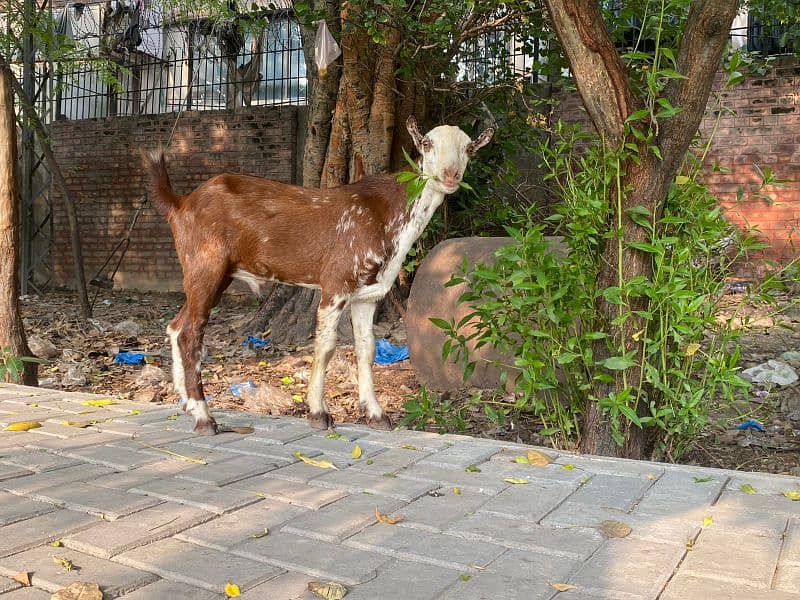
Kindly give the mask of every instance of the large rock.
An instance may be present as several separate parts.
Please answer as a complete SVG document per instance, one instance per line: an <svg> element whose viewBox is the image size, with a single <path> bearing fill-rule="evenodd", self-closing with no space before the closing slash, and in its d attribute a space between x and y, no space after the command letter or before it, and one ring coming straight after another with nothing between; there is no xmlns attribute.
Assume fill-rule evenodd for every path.
<svg viewBox="0 0 800 600"><path fill-rule="evenodd" d="M497 249L512 242L510 237L472 237L447 240L437 245L422 262L415 276L408 301L406 324L411 363L420 382L429 388L440 391L454 391L468 386L487 389L501 387L500 371L488 362L493 360L512 365L514 360L502 356L492 347L487 345L474 352L474 345L470 347L470 358L477 361L476 368L468 381L464 383L462 368L451 358L443 363L441 357L442 348L446 338L444 332L429 320L433 317L458 322L472 310L469 306L458 303L458 298L464 291L464 284L450 287L444 287L453 275L460 273L462 262L465 257L469 266L479 263L492 263ZM561 254L567 252L561 237L547 238L555 250ZM468 325L461 330L467 336L473 329ZM509 373L509 380L513 380L513 373Z"/></svg>

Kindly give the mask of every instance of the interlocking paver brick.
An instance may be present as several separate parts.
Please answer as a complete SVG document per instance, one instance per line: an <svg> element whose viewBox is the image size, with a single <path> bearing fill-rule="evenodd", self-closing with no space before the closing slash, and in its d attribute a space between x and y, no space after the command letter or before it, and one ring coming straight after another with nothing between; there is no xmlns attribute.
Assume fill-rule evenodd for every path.
<svg viewBox="0 0 800 600"><path fill-rule="evenodd" d="M262 500L257 503L235 511L219 516L202 524L189 528L176 535L178 539L220 550L226 551L235 546L247 540L263 535L267 532L272 533L285 523L293 520L309 512L307 509L272 500Z"/></svg>
<svg viewBox="0 0 800 600"><path fill-rule="evenodd" d="M459 577L453 586L442 596L442 600L460 600L468 598L472 600L546 600L552 597L555 591L550 584L567 580L570 574L576 570L581 562L564 558L512 550L505 553L483 570L474 570L468 573L469 577L466 581Z"/></svg>
<svg viewBox="0 0 800 600"><path fill-rule="evenodd" d="M0 459L0 463L26 469L38 473L60 469L82 463L82 461L38 450L28 450L6 454Z"/></svg>
<svg viewBox="0 0 800 600"><path fill-rule="evenodd" d="M425 563L458 570L468 570L471 565L484 566L491 562L507 549L501 546L480 541L471 541L466 545L459 538L437 534L422 530L381 524L376 524L355 535L344 542L348 546L391 556L401 559Z"/></svg>
<svg viewBox="0 0 800 600"><path fill-rule="evenodd" d="M24 468L11 465L0 464L0 481L17 477L27 476L32 474L32 471Z"/></svg>
<svg viewBox="0 0 800 600"><path fill-rule="evenodd" d="M761 536L767 531L779 532L785 530L789 519L786 515L766 512L743 511L733 510L723 507L715 506L703 511L703 514L712 517L715 530L727 530L740 535L747 534ZM695 522L701 522L700 517ZM687 513L680 513L682 517Z"/></svg>
<svg viewBox="0 0 800 600"><path fill-rule="evenodd" d="M114 560L122 564L155 573L164 578L186 583L215 592L222 592L227 582L235 582L241 590L245 590L281 573L280 569L257 563L249 559L172 538L168 538L119 554Z"/></svg>
<svg viewBox="0 0 800 600"><path fill-rule="evenodd" d="M575 485L586 482L592 476L587 472L576 469L565 469L563 464L552 463L543 467L539 467L518 463L512 459L507 460L490 460L477 465L486 475L499 480L507 478L521 478L531 481L537 481L546 482L550 481ZM525 452L514 455L523 456Z"/></svg>
<svg viewBox="0 0 800 600"><path fill-rule="evenodd" d="M667 582L686 551L684 547L628 538L607 540L602 547L571 576L568 581L593 594L603 596L618 594L625 594L654 600Z"/></svg>
<svg viewBox="0 0 800 600"><path fill-rule="evenodd" d="M210 485L223 486L244 479L262 474L278 467L275 463L269 463L259 457L247 456L235 456L211 465L197 465L182 471L175 476L178 478Z"/></svg>
<svg viewBox="0 0 800 600"><path fill-rule="evenodd" d="M429 453L400 448L390 448L379 454L370 458L369 460L357 461L350 466L350 470L357 470L372 474L379 475L386 473L395 473L425 458Z"/></svg>
<svg viewBox="0 0 800 600"><path fill-rule="evenodd" d="M124 600L156 600L160 599L167 600L221 600L226 597L222 594L213 592L193 586L183 582L177 582L164 579L159 580L138 589L121 597ZM242 594L241 598L245 598L245 594Z"/></svg>
<svg viewBox="0 0 800 600"><path fill-rule="evenodd" d="M169 478L193 467L193 463L185 461L170 459L167 459L152 463L127 471L109 473L91 480L94 485L126 491L157 479Z"/></svg>
<svg viewBox="0 0 800 600"><path fill-rule="evenodd" d="M98 583L105 597L113 598L155 581L157 577L151 573L98 558L67 548L55 548L48 546L43 546L0 559L0 573L10 576L21 571L31 572L31 582L34 586L43 588L53 593L76 581L86 581ZM54 560L54 556L65 559L75 565L72 570L65 569L61 564Z"/></svg>
<svg viewBox="0 0 800 600"><path fill-rule="evenodd" d="M625 511L629 510L642 496L654 482L643 477L639 478L600 474L594 476L570 497L568 501L593 505Z"/></svg>
<svg viewBox="0 0 800 600"><path fill-rule="evenodd" d="M352 442L346 439L333 439L318 435L310 435L285 445L293 452L298 450L305 455L310 449L326 455L335 460L348 459L350 458L354 448L357 446L361 449L363 461L385 451L384 447L359 440Z"/></svg>
<svg viewBox="0 0 800 600"><path fill-rule="evenodd" d="M326 473L325 469L302 462L298 462L280 467L264 474L263 477L267 478L282 479L302 483L307 483L314 478L322 476ZM325 455L319 455L313 458L319 461L329 461L339 469L343 469L347 467L349 463L342 457L329 457Z"/></svg>
<svg viewBox="0 0 800 600"><path fill-rule="evenodd" d="M394 431L388 432L371 430L369 433L360 439L366 442L374 443L389 448L403 448L412 450L416 449L420 451L437 451L449 446L453 443L448 441L447 437L436 433L428 432L422 432L398 429Z"/></svg>
<svg viewBox="0 0 800 600"><path fill-rule="evenodd" d="M113 469L91 464L85 464L72 467L68 467L54 471L35 473L31 475L0 481L0 489L6 490L18 495L27 495L44 488L68 485L79 482L91 481L99 477L113 473Z"/></svg>
<svg viewBox="0 0 800 600"><path fill-rule="evenodd" d="M103 522L88 530L69 535L62 540L66 546L101 558L109 558L126 551L175 534L203 522L210 520L216 515L198 508L183 506L175 503L165 502L113 522Z"/></svg>
<svg viewBox="0 0 800 600"><path fill-rule="evenodd" d="M467 516L452 524L445 532L469 540L479 540L522 550L528 550L542 554L553 555L576 559L586 559L600 546L604 537L596 530L585 528L558 529L487 514L476 514ZM520 504L520 510L524 510L525 504Z"/></svg>
<svg viewBox="0 0 800 600"><path fill-rule="evenodd" d="M4 556L55 540L77 531L91 527L99 523L98 518L87 514L65 509L58 509L40 516L24 520L3 527L0 537L0 556Z"/></svg>
<svg viewBox="0 0 800 600"><path fill-rule="evenodd" d="M800 565L800 516L789 519L785 537L784 546L782 553L782 560L791 565Z"/></svg>
<svg viewBox="0 0 800 600"><path fill-rule="evenodd" d="M462 470L471 465L481 463L489 459L502 449L498 446L494 446L478 443L460 442L431 454L423 458L419 463L446 467L450 467Z"/></svg>
<svg viewBox="0 0 800 600"><path fill-rule="evenodd" d="M33 441L41 438L41 436L37 436L29 431L30 432L19 432L3 431L0 427L0 450L6 451L12 449L25 447Z"/></svg>
<svg viewBox="0 0 800 600"><path fill-rule="evenodd" d="M346 496L346 492L339 490L313 487L290 481L269 479L262 477L256 477L234 483L229 486L234 489L241 489L257 497L275 500L313 510L317 510L322 507Z"/></svg>
<svg viewBox="0 0 800 600"><path fill-rule="evenodd" d="M39 588L31 587L24 587L15 590L4 595L3 600L28 600L50 600L52 595L51 593Z"/></svg>
<svg viewBox="0 0 800 600"><path fill-rule="evenodd" d="M231 553L281 567L290 571L298 571L316 578L341 582L348 585L356 585L373 579L377 574L377 569L391 560L387 556L282 532L249 540L233 549Z"/></svg>
<svg viewBox="0 0 800 600"><path fill-rule="evenodd" d="M775 589L785 592L795 594L796 597L800 597L800 566L787 564L779 564L775 578Z"/></svg>
<svg viewBox="0 0 800 600"><path fill-rule="evenodd" d="M33 499L78 511L82 511L91 514L101 516L112 521L155 505L161 501L156 499L123 492L110 488L100 487L88 482L77 482L67 486L56 486L40 489L30 494Z"/></svg>
<svg viewBox="0 0 800 600"><path fill-rule="evenodd" d="M573 493L576 488L575 484L543 480L539 480L527 485L511 485L486 503L479 509L481 512L508 517L513 519L537 522L543 518Z"/></svg>
<svg viewBox="0 0 800 600"><path fill-rule="evenodd" d="M474 512L489 500L489 496L469 490L460 490L457 495L453 488L440 488L420 498L403 508L401 512L404 519L397 525L422 529L434 532L439 532L445 529L452 523Z"/></svg>
<svg viewBox="0 0 800 600"><path fill-rule="evenodd" d="M209 450L214 450L223 445L249 437L254 434L243 435L235 432L222 432L212 436L193 436L186 439L186 443L190 445ZM241 425L247 425L247 422Z"/></svg>
<svg viewBox="0 0 800 600"><path fill-rule="evenodd" d="M108 444L100 446L92 446L60 451L63 455L81 460L87 462L108 467L120 471L124 471L136 468L159 460L159 457L146 454L115 446Z"/></svg>
<svg viewBox="0 0 800 600"><path fill-rule="evenodd" d="M0 577L0 594L8 591L20 588L21 584L7 577Z"/></svg>
<svg viewBox="0 0 800 600"><path fill-rule="evenodd" d="M792 501L781 494L764 494L760 493L750 494L735 490L725 489L714 506L730 511L741 511L757 513L771 513L791 517L797 515L797 502Z"/></svg>
<svg viewBox="0 0 800 600"><path fill-rule="evenodd" d="M686 519L694 520L706 513L712 504L716 500L727 480L727 476L710 474L706 475L683 471L668 471L655 481L635 507L634 513L641 514L660 515L664 514L679 515Z"/></svg>
<svg viewBox="0 0 800 600"><path fill-rule="evenodd" d="M397 472L396 476L405 479L434 483L447 487L457 487L461 489L474 491L490 495L496 495L509 486L502 478L491 473L479 472L469 472L462 470L432 465L425 465L417 463Z"/></svg>
<svg viewBox="0 0 800 600"><path fill-rule="evenodd" d="M252 436L248 436L238 440L223 445L216 448L220 452L225 452L233 454L238 454L261 457L267 462L271 462L283 465L299 461L294 455L294 451L288 447L283 445L265 443L256 439ZM318 451L307 450L304 455L311 458L321 455Z"/></svg>
<svg viewBox="0 0 800 600"><path fill-rule="evenodd" d="M274 444L283 444L295 441L310 435L315 431L305 423L295 423L287 425L261 430L259 430L249 438L263 443Z"/></svg>
<svg viewBox="0 0 800 600"><path fill-rule="evenodd" d="M405 505L405 502L392 498L378 497L360 493L347 496L323 508L300 517L283 527L283 531L331 542L339 541L356 533L376 522L376 508L383 514L389 514Z"/></svg>
<svg viewBox="0 0 800 600"><path fill-rule="evenodd" d="M24 498L20 498L7 492L0 492L0 527L7 525L29 518L44 514L52 511L55 508L43 502L38 502Z"/></svg>
<svg viewBox="0 0 800 600"><path fill-rule="evenodd" d="M345 490L352 493L364 492L381 496L387 496L410 502L437 488L437 484L364 473L348 468L348 469L327 473L310 481L311 485Z"/></svg>
<svg viewBox="0 0 800 600"><path fill-rule="evenodd" d="M370 600L390 596L393 589L397 591L396 597L406 600L431 600L438 599L445 590L459 580L459 573L444 569L432 565L396 560L383 567L376 578L355 588L347 596L348 600ZM467 595L460 598L473 598Z"/></svg>
<svg viewBox="0 0 800 600"><path fill-rule="evenodd" d="M702 531L695 542L693 549L687 555L681 567L683 573L691 574L766 589L770 586L775 570L782 543L781 536L759 536L727 530L717 530L712 525ZM747 556L747 568L742 570L742 558Z"/></svg>
<svg viewBox="0 0 800 600"><path fill-rule="evenodd" d="M774 589L770 590L759 589L738 583L722 582L718 580L690 575L679 571L668 583L663 593L659 596L659 600L687 600L695 598L705 600L796 600L796 594L789 593Z"/></svg>
<svg viewBox="0 0 800 600"><path fill-rule="evenodd" d="M141 494L196 507L220 514L257 502L259 498L253 494L230 487L219 487L172 478L165 478L148 482L133 488L129 491Z"/></svg>
<svg viewBox="0 0 800 600"><path fill-rule="evenodd" d="M302 573L290 572L286 572L256 586L242 593L239 600L269 600L273 599L310 600L319 600L319 596L312 594L307 588L309 582L314 579L310 576Z"/></svg>
<svg viewBox="0 0 800 600"><path fill-rule="evenodd" d="M737 473L728 479L726 490L735 491L740 491L743 485L750 485L759 494L774 496L781 496L784 491L793 490L800 490L800 486L797 481L796 477L756 473Z"/></svg>
<svg viewBox="0 0 800 600"><path fill-rule="evenodd" d="M50 436L43 436L32 434L33 439L26 443L26 447L36 449L65 454L72 450L111 443L119 440L119 436L113 434L100 432L86 432L82 435L78 435L67 438L62 438Z"/></svg>

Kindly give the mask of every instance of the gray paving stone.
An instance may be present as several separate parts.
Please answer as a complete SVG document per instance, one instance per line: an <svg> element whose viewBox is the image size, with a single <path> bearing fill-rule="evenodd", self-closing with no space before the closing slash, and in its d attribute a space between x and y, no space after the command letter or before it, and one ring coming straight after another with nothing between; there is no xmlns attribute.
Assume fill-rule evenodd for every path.
<svg viewBox="0 0 800 600"><path fill-rule="evenodd" d="M465 581L459 577L451 588L442 596L442 600L461 600L469 598L471 600L546 600L552 597L556 591L549 584L566 581L579 566L581 562L564 558L511 550L505 553L483 570L474 570L468 573L469 578Z"/></svg>
<svg viewBox="0 0 800 600"><path fill-rule="evenodd" d="M797 515L797 502L792 501L782 495L774 494L749 494L738 491L734 491L726 489L722 493L715 506L730 511L743 511L755 513L772 513L792 517Z"/></svg>
<svg viewBox="0 0 800 600"><path fill-rule="evenodd" d="M49 503L58 506L99 516L112 521L139 511L159 503L159 500L98 486L88 483L74 483L68 486L57 486L41 489L31 493L30 497L36 500Z"/></svg>
<svg viewBox="0 0 800 600"><path fill-rule="evenodd" d="M781 496L784 491L795 490L800 491L800 481L797 477L758 473L737 473L728 480L725 490L732 491L739 491L743 485L747 484L753 487L757 494L762 495L777 496Z"/></svg>
<svg viewBox="0 0 800 600"><path fill-rule="evenodd" d="M190 445L209 450L213 450L226 444L248 438L254 434L241 434L233 432L222 432L212 436L200 436L194 435L186 439L185 442ZM249 423L243 421L242 426L249 425Z"/></svg>
<svg viewBox="0 0 800 600"><path fill-rule="evenodd" d="M33 408L25 406L19 406L16 411L7 413L0 413L0 429L1 429L12 423L28 421L37 421L42 422L53 416L57 416L60 414L46 409L37 408ZM61 413L61 418L67 418L67 413ZM4 431L3 434L18 433L16 432Z"/></svg>
<svg viewBox="0 0 800 600"><path fill-rule="evenodd" d="M196 507L220 514L246 506L260 500L256 495L228 486L221 488L214 486L181 480L174 478L166 478L151 481L131 489L132 492Z"/></svg>
<svg viewBox="0 0 800 600"><path fill-rule="evenodd" d="M521 550L529 550L537 553L582 560L587 558L600 546L604 538L597 530L585 528L558 529L482 513L467 516L452 524L445 532L471 541L478 540Z"/></svg>
<svg viewBox="0 0 800 600"><path fill-rule="evenodd" d="M118 420L130 423L145 425L156 424L164 426L171 426L177 421L167 418L176 415L189 423L191 418L184 414L177 405L166 405L154 410L144 411L137 415L126 415L118 417Z"/></svg>
<svg viewBox="0 0 800 600"><path fill-rule="evenodd" d="M366 442L374 443L389 448L402 448L426 452L437 451L447 447L452 444L446 437L436 433L398 429L390 432L372 430L366 435L360 439Z"/></svg>
<svg viewBox="0 0 800 600"><path fill-rule="evenodd" d="M512 459L508 460L490 460L478 465L482 472L489 476L502 481L506 478L522 478L534 482L546 482L550 481L576 485L587 482L593 474L577 469L565 469L563 465L553 463L543 467L539 467L517 463ZM515 456L524 455L524 453L516 453Z"/></svg>
<svg viewBox="0 0 800 600"><path fill-rule="evenodd" d="M800 566L796 565L783 564L779 564L777 569L775 581L775 589L785 592L794 594L796 597L800 597Z"/></svg>
<svg viewBox="0 0 800 600"><path fill-rule="evenodd" d="M172 538L167 538L126 552L115 557L116 562L154 573L166 579L182 582L214 592L223 592L225 585L229 582L236 583L241 590L247 590L280 573L279 569L266 566L245 558Z"/></svg>
<svg viewBox="0 0 800 600"><path fill-rule="evenodd" d="M464 442L460 442L431 454L423 458L419 463L453 468L462 470L471 465L476 465L490 459L492 456L500 451L500 447L477 443Z"/></svg>
<svg viewBox="0 0 800 600"><path fill-rule="evenodd" d="M47 504L19 497L15 495L5 492L0 492L0 527L1 527L26 519L50 512L55 509Z"/></svg>
<svg viewBox="0 0 800 600"><path fill-rule="evenodd" d="M244 479L265 473L278 467L275 463L267 463L262 457L244 456L236 456L210 465L196 465L177 474L176 478L203 483L210 485L223 486Z"/></svg>
<svg viewBox="0 0 800 600"><path fill-rule="evenodd" d="M25 550L44 543L48 543L77 531L89 528L99 523L97 517L65 509L58 509L40 516L17 522L3 527L0 537L0 557Z"/></svg>
<svg viewBox="0 0 800 600"><path fill-rule="evenodd" d="M389 555L399 559L425 563L461 571L470 569L470 565L486 566L504 552L505 548L498 545L472 540L470 544L465 544L458 538L405 527L382 524L376 524L346 540L345 545L363 550Z"/></svg>
<svg viewBox="0 0 800 600"><path fill-rule="evenodd" d="M556 461L561 464L572 464L576 469L586 473L612 475L625 477L646 478L657 479L670 468L675 466L651 462L578 454L562 451ZM694 474L709 475L714 470L708 469L700 469L694 468Z"/></svg>
<svg viewBox="0 0 800 600"><path fill-rule="evenodd" d="M26 447L31 448L50 451L56 453L64 453L69 451L87 447L112 443L119 440L119 436L108 433L87 432L83 435L80 435L68 438L61 438L50 436L39 436L31 434L33 439L26 443Z"/></svg>
<svg viewBox="0 0 800 600"><path fill-rule="evenodd" d="M568 581L575 584L581 589L595 595L606 596L617 594L627 594L638 597L655 600L667 582L686 551L685 548L674 545L660 544L648 541L627 538L607 540L602 547L571 576Z"/></svg>
<svg viewBox="0 0 800 600"><path fill-rule="evenodd" d="M67 439L80 437L84 435L89 435L99 431L92 426L81 428L64 424L65 419L60 418L41 422L42 426L36 429L30 430L33 434L46 437L53 437L61 439ZM89 419L80 419L87 421L88 423Z"/></svg>
<svg viewBox="0 0 800 600"><path fill-rule="evenodd" d="M8 577L0 577L0 594L13 590L20 588L21 584Z"/></svg>
<svg viewBox="0 0 800 600"><path fill-rule="evenodd" d="M33 441L41 438L41 436L37 436L30 432L15 432L3 431L0 427L0 450L8 450L25 447Z"/></svg>
<svg viewBox="0 0 800 600"><path fill-rule="evenodd" d="M800 565L800 516L789 520L782 553L782 561L791 565Z"/></svg>
<svg viewBox="0 0 800 600"><path fill-rule="evenodd" d="M597 528L606 520L614 520L623 522L632 528L630 538L647 540L655 542L677 544L682 546L695 537L703 522L702 518L693 522L686 519L680 514L652 515L639 515L635 513L631 514L616 510L567 501L560 505L543 520L541 524L550 527L584 527Z"/></svg>
<svg viewBox="0 0 800 600"><path fill-rule="evenodd" d="M154 457L157 460L168 460L184 462L189 462L193 464L212 464L222 462L231 458L231 454L214 449L210 449L192 445L184 441L167 442L144 445L139 440L116 443L116 446L134 454Z"/></svg>
<svg viewBox="0 0 800 600"><path fill-rule="evenodd" d="M367 460L354 462L351 466L349 470L357 470L376 475L381 475L385 473L395 473L425 458L429 453L399 448L390 448L379 454L374 456Z"/></svg>
<svg viewBox="0 0 800 600"><path fill-rule="evenodd" d="M713 527L715 531L726 530L733 534L763 536L767 532L772 532L775 536L786 530L788 519L785 515L763 512L731 510L728 508L716 506L702 512L713 519ZM699 518L694 523L698 523L703 520Z"/></svg>
<svg viewBox="0 0 800 600"><path fill-rule="evenodd" d="M217 448L218 451L252 456L261 457L268 462L275 462L279 464L285 464L297 462L298 460L294 455L294 451L287 446L260 442L251 436L239 440L222 445ZM304 455L311 458L321 455L318 451L307 450Z"/></svg>
<svg viewBox="0 0 800 600"><path fill-rule="evenodd" d="M312 512L294 520L283 527L283 531L325 541L334 542L340 541L362 530L369 525L376 523L375 512L376 508L383 514L392 513L404 506L405 502L392 498L378 497L360 493L345 497L317 511Z"/></svg>
<svg viewBox="0 0 800 600"><path fill-rule="evenodd" d="M90 480L95 485L125 491L147 483L156 479L169 478L193 467L192 463L179 460L166 459L127 471L110 473Z"/></svg>
<svg viewBox="0 0 800 600"><path fill-rule="evenodd" d="M275 533L284 524L308 513L306 509L272 500L262 500L247 507L217 517L202 524L187 529L176 535L178 539L220 550L226 551L243 542L265 534L266 529L270 535Z"/></svg>
<svg viewBox="0 0 800 600"><path fill-rule="evenodd" d="M125 471L139 467L159 460L158 457L152 456L139 452L132 451L128 449L107 444L100 446L92 446L61 451L63 455L81 460L87 462L108 467L120 471Z"/></svg>
<svg viewBox="0 0 800 600"><path fill-rule="evenodd" d="M634 512L638 514L663 515L681 515L688 519L696 520L698 515L707 511L720 494L727 480L725 476L717 475L697 476L689 472L677 471L670 471L663 474L648 490L636 506ZM711 477L711 481L706 481L706 477Z"/></svg>
<svg viewBox="0 0 800 600"><path fill-rule="evenodd" d="M250 540L231 550L233 554L274 565L290 571L298 571L319 579L337 581L347 585L355 585L374 579L379 568L390 560L388 557L378 554L282 532Z"/></svg>
<svg viewBox="0 0 800 600"><path fill-rule="evenodd" d="M400 499L406 502L410 502L426 494L430 491L437 488L439 484L422 482L361 472L348 469L327 473L310 481L311 485L345 490L351 493L357 493L366 492L372 494Z"/></svg>
<svg viewBox="0 0 800 600"><path fill-rule="evenodd" d="M242 593L239 600L277 600L281 599L294 600L319 600L319 597L311 593L307 588L308 583L314 579L310 576L305 574L292 572L286 572L278 576L256 586Z"/></svg>
<svg viewBox="0 0 800 600"><path fill-rule="evenodd" d="M712 525L701 532L696 541L692 551L688 552L681 567L683 573L765 589L769 589L774 573L782 543L780 535L772 537L762 537L737 532L716 530ZM742 557L747 557L747 566L743 570Z"/></svg>
<svg viewBox="0 0 800 600"><path fill-rule="evenodd" d="M160 447L167 444L171 444L181 442L185 442L197 434L178 431L156 429L138 428L134 436L117 434L111 445L118 447L140 452L153 452L152 446ZM120 425L130 426L130 424L122 424Z"/></svg>
<svg viewBox="0 0 800 600"><path fill-rule="evenodd" d="M242 490L252 494L258 498L266 498L310 509L317 510L348 495L345 491L309 486L290 481L269 479L262 477L256 477L231 484L230 488Z"/></svg>
<svg viewBox="0 0 800 600"><path fill-rule="evenodd" d="M474 472L431 465L414 464L407 468L397 472L397 477L419 481L439 484L444 487L458 487L463 490L468 490L495 496L509 486L503 479L492 473Z"/></svg>
<svg viewBox="0 0 800 600"><path fill-rule="evenodd" d="M524 521L538 522L559 505L575 491L576 487L575 483L565 483L553 481L541 480L525 485L511 485L486 503L480 508L480 512L496 515L501 515L508 518Z"/></svg>
<svg viewBox="0 0 800 600"><path fill-rule="evenodd" d="M175 534L205 521L212 519L216 514L193 507L188 507L169 502L165 502L113 522L102 522L88 530L75 533L63 538L63 542L67 547L102 558L110 558L126 551Z"/></svg>
<svg viewBox="0 0 800 600"><path fill-rule="evenodd" d="M269 478L280 479L302 483L307 483L313 479L326 474L328 470L301 462L296 462L265 473L262 477ZM325 455L319 455L313 458L320 461L325 460L329 461L340 469L346 469L349 463L341 457L329 457Z"/></svg>
<svg viewBox="0 0 800 600"><path fill-rule="evenodd" d="M114 598L154 581L158 578L150 573L95 557L66 548L55 548L48 546L43 546L0 559L0 573L10 576L21 571L32 572L31 581L34 586L43 588L53 593L76 581L86 581L98 583L105 597ZM72 561L75 568L67 570L53 560L54 555Z"/></svg>
<svg viewBox="0 0 800 600"><path fill-rule="evenodd" d="M459 580L459 573L431 565L396 560L385 566L378 574L376 578L353 589L347 596L348 600L373 600L391 595L391 591L395 590L398 598L405 600L431 600L438 599L447 588ZM462 600L471 596L461 596Z"/></svg>
<svg viewBox="0 0 800 600"><path fill-rule="evenodd" d="M0 489L6 490L18 495L28 495L38 490L56 486L64 486L87 481L91 481L99 477L113 473L112 469L96 465L88 465L84 464L54 471L39 473L7 480L0 481Z"/></svg>
<svg viewBox="0 0 800 600"><path fill-rule="evenodd" d="M186 583L171 581L164 579L159 580L136 590L121 597L124 600L155 600L159 599L168 600L221 600L225 598L224 594L216 593L193 586ZM239 598L245 598L244 594Z"/></svg>
<svg viewBox="0 0 800 600"><path fill-rule="evenodd" d="M644 477L640 478L623 477L619 476L602 474L595 475L569 498L570 502L582 503L592 505L598 505L603 507L626 511L634 506L653 482Z"/></svg>
<svg viewBox="0 0 800 600"><path fill-rule="evenodd" d="M283 444L295 441L310 435L315 431L305 423L295 423L287 425L258 431L249 438L254 441L258 441L269 444Z"/></svg>
<svg viewBox="0 0 800 600"><path fill-rule="evenodd" d="M460 494L456 494L452 488L440 488L434 495L428 494L418 499L401 510L405 520L400 522L398 526L417 528L435 532L439 532L448 528L450 524L474 512L489 500L488 496L477 492L459 489Z"/></svg>
<svg viewBox="0 0 800 600"><path fill-rule="evenodd" d="M302 438L286 445L292 452L300 450L305 456L311 450L324 454L337 461L344 459L348 462L355 445L362 449L362 457L360 460L364 461L384 451L385 447L359 440L355 442L351 442L346 439L332 439L317 435L310 435Z"/></svg>
<svg viewBox="0 0 800 600"><path fill-rule="evenodd" d="M38 473L51 471L81 464L82 461L57 455L42 451L32 449L13 453L6 454L0 459L0 463L29 470Z"/></svg>
<svg viewBox="0 0 800 600"><path fill-rule="evenodd" d="M679 571L670 581L658 600L687 600L696 598L704 600L796 600L796 594L781 591L776 589L770 590L759 589L738 583L734 584L687 574Z"/></svg>
<svg viewBox="0 0 800 600"><path fill-rule="evenodd" d="M14 590L3 595L3 600L50 600L52 594L39 588L31 587L26 587Z"/></svg>

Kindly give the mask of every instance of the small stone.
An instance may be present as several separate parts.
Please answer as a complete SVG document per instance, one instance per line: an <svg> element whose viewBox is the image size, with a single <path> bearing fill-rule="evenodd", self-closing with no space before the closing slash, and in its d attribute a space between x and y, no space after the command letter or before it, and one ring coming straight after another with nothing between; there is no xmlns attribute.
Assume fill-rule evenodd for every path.
<svg viewBox="0 0 800 600"><path fill-rule="evenodd" d="M81 386L86 385L87 379L83 365L74 364L69 366L66 373L62 377L62 385L69 387L70 386Z"/></svg>
<svg viewBox="0 0 800 600"><path fill-rule="evenodd" d="M161 397L158 391L152 388L144 388L136 391L132 394L131 399L136 402L141 402L146 403L151 402L155 402L160 401Z"/></svg>
<svg viewBox="0 0 800 600"><path fill-rule="evenodd" d="M141 328L135 321L131 320L125 320L114 326L114 331L122 334L126 336L126 338L134 338L138 336L141 332Z"/></svg>
<svg viewBox="0 0 800 600"><path fill-rule="evenodd" d="M33 355L40 358L47 359L52 359L59 355L59 349L50 341L35 334L28 336L28 345Z"/></svg>
<svg viewBox="0 0 800 600"><path fill-rule="evenodd" d="M786 386L798 381L798 376L794 369L788 364L779 360L772 359L767 362L745 370L741 372L742 377L747 380L756 383L772 383L777 385Z"/></svg>
<svg viewBox="0 0 800 600"><path fill-rule="evenodd" d="M800 367L800 351L785 351L780 356L781 360L782 360L794 367Z"/></svg>
<svg viewBox="0 0 800 600"><path fill-rule="evenodd" d="M242 396L251 406L247 407L262 412L272 414L282 414L287 410L292 409L295 405L292 399L292 395L288 390L275 386L264 384L254 388L246 388L242 390Z"/></svg>
<svg viewBox="0 0 800 600"><path fill-rule="evenodd" d="M163 369L157 366L149 364L146 364L140 372L137 380L141 383L159 383L167 380L167 376Z"/></svg>

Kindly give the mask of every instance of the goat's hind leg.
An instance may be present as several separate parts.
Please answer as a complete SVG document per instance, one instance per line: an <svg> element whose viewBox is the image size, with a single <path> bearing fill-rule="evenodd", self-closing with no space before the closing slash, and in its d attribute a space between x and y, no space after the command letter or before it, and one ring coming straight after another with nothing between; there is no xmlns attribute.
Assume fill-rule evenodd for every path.
<svg viewBox="0 0 800 600"><path fill-rule="evenodd" d="M371 428L383 430L391 430L393 426L387 415L383 411L375 396L372 367L375 353L375 344L373 326L373 322L376 304L372 302L352 302L351 307L351 316L353 328L355 350L357 359L358 375L359 399L361 406L367 411L367 423Z"/></svg>
<svg viewBox="0 0 800 600"><path fill-rule="evenodd" d="M327 366L335 350L338 322L347 300L336 297L328 299L324 293L317 311L317 324L316 328L314 356L307 394L307 401L309 408L308 422L313 427L320 430L333 428L334 423L324 399L324 379Z"/></svg>

